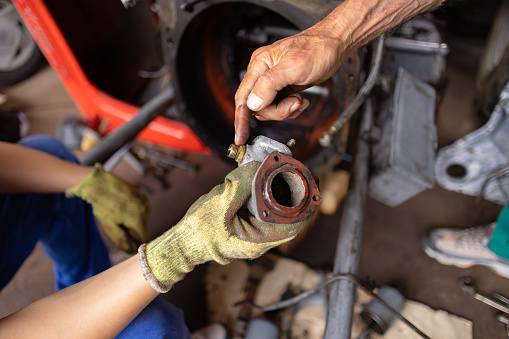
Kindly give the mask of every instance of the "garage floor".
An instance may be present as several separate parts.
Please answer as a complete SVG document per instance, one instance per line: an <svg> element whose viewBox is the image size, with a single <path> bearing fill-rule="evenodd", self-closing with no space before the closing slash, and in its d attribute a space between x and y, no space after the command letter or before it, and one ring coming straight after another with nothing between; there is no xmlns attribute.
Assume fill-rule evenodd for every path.
<svg viewBox="0 0 509 339"><path fill-rule="evenodd" d="M464 228L492 221L496 218L501 206L484 201L478 205L473 198L435 187L394 208L388 207L368 197L366 211L360 269L360 277L368 276L381 285L388 284L396 287L408 298L457 315L472 320L474 338L505 338L505 326L495 320L496 311L462 292L458 285L458 278L467 275L473 277L482 291L495 292L509 296L508 280L497 276L487 269L479 267L465 269L443 266L425 255L421 246L421 238L426 231L436 227L451 227ZM178 169L171 170L166 177L169 187L165 191L153 177L140 177L128 164L122 163L115 169L115 173L146 188L153 206L149 221L149 234L152 239L178 221L194 200L220 182L233 167L215 157L188 154L185 159L199 166L198 174ZM447 72L449 81L437 120L439 146L443 146L476 129L485 122L472 111L473 83L477 63L485 38L451 34L445 38L451 49L448 59ZM20 84L3 90L9 96L5 107L16 107L26 114L31 124L30 134L45 133L55 135L60 121L67 116L80 116L51 67L45 66L36 75ZM51 263L39 245L10 284L0 292L0 316L4 316L51 292L53 281ZM316 268L332 268L341 212L340 208L336 215L319 217L313 229L290 256ZM202 279L205 266L200 266L164 297L184 309L188 325L193 330L206 324L205 296ZM126 256L112 249L114 261L122 260Z"/></svg>

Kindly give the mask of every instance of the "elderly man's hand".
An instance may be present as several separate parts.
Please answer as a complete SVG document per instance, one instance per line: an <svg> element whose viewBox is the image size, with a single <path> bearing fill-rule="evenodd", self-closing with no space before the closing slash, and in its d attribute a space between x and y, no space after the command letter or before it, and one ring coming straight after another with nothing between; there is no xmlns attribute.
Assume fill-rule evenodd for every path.
<svg viewBox="0 0 509 339"><path fill-rule="evenodd" d="M316 25L294 36L280 40L271 45L259 48L253 54L245 75L236 93L235 100L235 128L236 134L235 143L239 145L245 143L249 135L249 123L252 113L258 120L280 120L296 118L308 107L310 101L302 98L298 92L306 88L320 83L330 78L339 67L345 55L344 43L331 35L332 31L325 29L325 23ZM281 90L289 91L289 95L278 102L273 101Z"/></svg>
<svg viewBox="0 0 509 339"><path fill-rule="evenodd" d="M307 87L321 83L333 75L346 55L372 40L381 34L429 8L439 4L445 0L424 0L420 1L406 0L380 1L376 0L345 0L322 20L308 29L294 36L276 42L272 45L260 48L253 53L247 72L237 91L235 98L235 144L245 144L249 135L249 123L252 114L260 120L280 120L297 117L309 104L308 100L302 98L297 92ZM280 90L289 90L290 94L277 103L272 103Z"/></svg>

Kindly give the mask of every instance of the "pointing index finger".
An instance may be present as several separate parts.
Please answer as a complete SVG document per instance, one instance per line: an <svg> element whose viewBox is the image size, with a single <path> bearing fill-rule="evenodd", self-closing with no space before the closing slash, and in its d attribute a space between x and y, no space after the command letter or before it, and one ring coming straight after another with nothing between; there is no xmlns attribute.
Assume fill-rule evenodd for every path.
<svg viewBox="0 0 509 339"><path fill-rule="evenodd" d="M235 95L235 120L234 124L235 128L235 144L240 145L245 143L249 136L250 122L252 114L251 110L247 107L248 96L251 92L258 79L263 73L269 69L268 65L262 61L252 59L249 65L246 73L239 86Z"/></svg>
<svg viewBox="0 0 509 339"><path fill-rule="evenodd" d="M251 117L252 115L250 111L245 104L241 104L238 106L236 106L235 115L235 120L234 124L235 128L235 138L234 143L237 145L241 145L246 143L249 136L250 124Z"/></svg>

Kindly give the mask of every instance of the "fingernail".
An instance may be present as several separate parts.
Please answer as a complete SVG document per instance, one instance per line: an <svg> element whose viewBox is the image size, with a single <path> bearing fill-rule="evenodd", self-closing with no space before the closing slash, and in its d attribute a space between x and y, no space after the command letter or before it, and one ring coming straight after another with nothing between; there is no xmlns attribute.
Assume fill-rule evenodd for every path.
<svg viewBox="0 0 509 339"><path fill-rule="evenodd" d="M303 111L309 106L309 102L306 102L302 104L299 110L302 111Z"/></svg>
<svg viewBox="0 0 509 339"><path fill-rule="evenodd" d="M293 113L302 105L300 103L296 103L291 107L290 112Z"/></svg>
<svg viewBox="0 0 509 339"><path fill-rule="evenodd" d="M263 104L263 101L259 97L254 94L251 94L248 96L247 105L251 110L256 111L260 109Z"/></svg>

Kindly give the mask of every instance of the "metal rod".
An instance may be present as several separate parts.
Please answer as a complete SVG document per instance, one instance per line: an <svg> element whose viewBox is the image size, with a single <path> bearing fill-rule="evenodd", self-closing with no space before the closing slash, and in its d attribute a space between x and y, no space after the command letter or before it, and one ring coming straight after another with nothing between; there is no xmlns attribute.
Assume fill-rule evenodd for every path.
<svg viewBox="0 0 509 339"><path fill-rule="evenodd" d="M493 297L499 300L503 303L507 305L508 307L509 305L509 300L508 298L497 293L493 293Z"/></svg>
<svg viewBox="0 0 509 339"><path fill-rule="evenodd" d="M353 115L357 111L371 91L377 79L380 72L385 38L385 34L382 34L378 39L372 59L371 64L371 69L367 79L363 84L356 96L349 105L339 116L329 128L328 130L323 133L319 138L319 143L324 147L331 145L334 136Z"/></svg>
<svg viewBox="0 0 509 339"><path fill-rule="evenodd" d="M133 143L134 142L130 141L123 146L117 151L104 163L103 167L105 171L111 172L122 159L129 151Z"/></svg>
<svg viewBox="0 0 509 339"><path fill-rule="evenodd" d="M494 308L507 314L509 314L509 307L504 303L500 303L485 295L478 292L474 294L474 298Z"/></svg>
<svg viewBox="0 0 509 339"><path fill-rule="evenodd" d="M174 98L174 92L171 87L157 95L141 107L136 115L130 120L108 135L95 147L90 151L83 155L79 162L84 165L93 165L96 163L104 163L114 154L126 144L135 139L138 134L151 122L165 110Z"/></svg>
<svg viewBox="0 0 509 339"><path fill-rule="evenodd" d="M333 274L344 274L357 275L359 263L365 205L368 185L368 163L370 150L368 142L363 136L368 133L372 124L373 116L371 100L367 99L365 104L354 163L351 187L348 191L337 244ZM325 336L325 339L350 339L354 305L356 297L356 287L354 283L343 279L332 285L329 297L329 306Z"/></svg>
<svg viewBox="0 0 509 339"><path fill-rule="evenodd" d="M396 37L388 37L385 42L385 46L392 49L413 52L433 54L443 55L447 55L449 51L448 44L443 43L420 41L415 40Z"/></svg>

